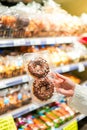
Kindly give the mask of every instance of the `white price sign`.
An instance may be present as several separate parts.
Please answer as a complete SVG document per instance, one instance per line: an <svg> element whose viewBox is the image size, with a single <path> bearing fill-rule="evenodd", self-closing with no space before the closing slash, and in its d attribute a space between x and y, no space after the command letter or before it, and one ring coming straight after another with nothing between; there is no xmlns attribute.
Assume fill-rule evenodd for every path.
<svg viewBox="0 0 87 130"><path fill-rule="evenodd" d="M23 76L22 79L23 82L27 82L29 80L29 76L27 75L25 76Z"/></svg>
<svg viewBox="0 0 87 130"><path fill-rule="evenodd" d="M68 65L61 67L61 69L63 73L66 72L70 71L70 66Z"/></svg>
<svg viewBox="0 0 87 130"><path fill-rule="evenodd" d="M15 47L16 46L25 45L25 39L15 39L13 42Z"/></svg>
<svg viewBox="0 0 87 130"><path fill-rule="evenodd" d="M0 89L8 87L6 85L6 83L2 82L1 82L0 85Z"/></svg>
<svg viewBox="0 0 87 130"><path fill-rule="evenodd" d="M78 71L81 72L85 71L85 67L84 64L80 63L78 65Z"/></svg>

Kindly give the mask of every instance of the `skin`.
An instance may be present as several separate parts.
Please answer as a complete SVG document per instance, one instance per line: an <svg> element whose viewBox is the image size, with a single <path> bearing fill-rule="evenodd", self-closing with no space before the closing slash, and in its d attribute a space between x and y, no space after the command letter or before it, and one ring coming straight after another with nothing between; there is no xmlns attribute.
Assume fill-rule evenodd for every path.
<svg viewBox="0 0 87 130"><path fill-rule="evenodd" d="M60 93L68 97L69 97L74 95L75 85L76 87L75 83L68 78L60 74L56 73L51 73L51 75L52 79L51 79L55 86L58 93Z"/></svg>

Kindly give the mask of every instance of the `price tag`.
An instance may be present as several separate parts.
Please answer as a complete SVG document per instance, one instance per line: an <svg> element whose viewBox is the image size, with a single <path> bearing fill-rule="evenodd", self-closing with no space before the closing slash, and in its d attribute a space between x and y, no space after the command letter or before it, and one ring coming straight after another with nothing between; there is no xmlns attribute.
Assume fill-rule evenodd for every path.
<svg viewBox="0 0 87 130"><path fill-rule="evenodd" d="M73 121L63 128L63 130L78 130L78 124L76 120Z"/></svg>
<svg viewBox="0 0 87 130"><path fill-rule="evenodd" d="M34 39L30 39L30 45L35 45L35 41L36 42Z"/></svg>
<svg viewBox="0 0 87 130"><path fill-rule="evenodd" d="M7 87L5 82L3 81L1 82L0 83L0 89L5 88Z"/></svg>
<svg viewBox="0 0 87 130"><path fill-rule="evenodd" d="M70 66L68 65L61 67L61 69L63 73L66 72L70 71Z"/></svg>
<svg viewBox="0 0 87 130"><path fill-rule="evenodd" d="M22 81L24 82L28 82L30 78L28 77L30 76L26 75L22 77Z"/></svg>
<svg viewBox="0 0 87 130"><path fill-rule="evenodd" d="M14 43L10 41L11 42L1 43L0 42L0 47L13 47L14 45Z"/></svg>
<svg viewBox="0 0 87 130"><path fill-rule="evenodd" d="M16 46L25 45L25 39L15 39L13 42L15 47Z"/></svg>
<svg viewBox="0 0 87 130"><path fill-rule="evenodd" d="M72 43L73 41L73 37L65 37L65 43Z"/></svg>
<svg viewBox="0 0 87 130"><path fill-rule="evenodd" d="M55 44L56 42L55 38L46 38L46 43L47 45L51 44Z"/></svg>
<svg viewBox="0 0 87 130"><path fill-rule="evenodd" d="M46 45L47 44L46 39L42 38L41 41L41 45Z"/></svg>
<svg viewBox="0 0 87 130"><path fill-rule="evenodd" d="M34 45L41 45L41 39L40 38L36 38L35 41Z"/></svg>
<svg viewBox="0 0 87 130"><path fill-rule="evenodd" d="M17 130L13 117L10 115L8 116L7 116L0 118L0 130Z"/></svg>
<svg viewBox="0 0 87 130"><path fill-rule="evenodd" d="M85 67L84 64L80 63L78 65L78 71L81 72L85 71Z"/></svg>
<svg viewBox="0 0 87 130"><path fill-rule="evenodd" d="M58 44L63 43L64 43L64 37L57 37L56 39L56 43L60 43Z"/></svg>

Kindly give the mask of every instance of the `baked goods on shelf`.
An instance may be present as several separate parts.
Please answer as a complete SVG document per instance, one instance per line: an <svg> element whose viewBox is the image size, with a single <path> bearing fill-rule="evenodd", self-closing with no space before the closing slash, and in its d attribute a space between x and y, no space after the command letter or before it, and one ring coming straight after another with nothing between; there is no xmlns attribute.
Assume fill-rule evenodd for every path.
<svg viewBox="0 0 87 130"><path fill-rule="evenodd" d="M68 64L70 63L70 59L68 55L66 54L68 53L66 53L60 49L56 47L51 47L53 48L50 47L47 49L50 53L51 60L52 62L56 67L59 66L63 65Z"/></svg>
<svg viewBox="0 0 87 130"><path fill-rule="evenodd" d="M21 55L20 56L16 55L18 56L6 56L4 57L0 56L1 57L0 68L0 79L9 78L21 75L26 74L23 64L23 61Z"/></svg>
<svg viewBox="0 0 87 130"><path fill-rule="evenodd" d="M21 18L21 16L18 17L14 16L6 15L4 15L0 17L0 37L6 37L4 38L8 37L6 38L13 37L24 37L25 29L28 25L29 23L29 19L27 18Z"/></svg>
<svg viewBox="0 0 87 130"><path fill-rule="evenodd" d="M30 54L31 56L32 52L38 53L36 52L41 52L45 51L45 50L49 52L49 56L45 59L48 61L53 64L54 67L57 67L70 64L75 63L81 62L82 61L86 61L87 59L87 49L84 45L77 43L72 44L72 43L70 44L64 44L48 45L44 45L24 47L17 48L13 50L13 52L11 52L11 50L8 49L8 52L7 50L1 51L4 53L1 53L0 58L0 79L7 78L8 78L21 75L26 74L23 62L23 59L22 54L25 54L25 52ZM49 71L49 68L45 65L48 68L46 72L45 71L46 75ZM44 68L42 64L41 66L43 72L45 68ZM31 66L30 64L31 67L30 67L32 70L34 70L34 68L32 69L32 64ZM37 61L37 59L34 60ZM43 63L47 64L45 62ZM34 73L36 73L35 70ZM36 72L40 73L38 71ZM41 77L41 76L42 75L38 76ZM78 56L77 54L78 51ZM79 47L79 51L78 49ZM31 60L33 60L32 58ZM38 68L36 69L38 70Z"/></svg>
<svg viewBox="0 0 87 130"><path fill-rule="evenodd" d="M87 21L87 14L83 14L80 16L74 16L70 15L67 11L63 10L60 5L51 0L52 1L43 1L43 6L33 1L29 3L26 5L21 2L20 2L16 5L12 7L8 7L1 5L0 9L4 8L3 9L4 13L3 14L1 10L0 21L0 37L7 38L5 37L10 38L8 37L15 38L32 37L37 37L60 36L79 36L87 32L87 23L84 21Z"/></svg>
<svg viewBox="0 0 87 130"><path fill-rule="evenodd" d="M30 89L28 83L24 83L26 84L20 84L22 85L15 86L1 90L0 91L0 115L12 110L20 107L23 105L29 104L31 101Z"/></svg>
<svg viewBox="0 0 87 130"><path fill-rule="evenodd" d="M20 50L21 51L24 53L26 52L30 53L33 52L37 52L35 53L39 52L42 52L46 50L49 52L49 57L48 57L51 61L54 66L56 67L65 65L69 64L76 63L83 61L86 61L87 59L87 48L83 45L77 42L76 43L72 44L74 43L67 44L66 42L66 44L62 44L48 45L30 46L32 47L21 47ZM77 54L78 51L78 56ZM79 47L79 51L78 49Z"/></svg>

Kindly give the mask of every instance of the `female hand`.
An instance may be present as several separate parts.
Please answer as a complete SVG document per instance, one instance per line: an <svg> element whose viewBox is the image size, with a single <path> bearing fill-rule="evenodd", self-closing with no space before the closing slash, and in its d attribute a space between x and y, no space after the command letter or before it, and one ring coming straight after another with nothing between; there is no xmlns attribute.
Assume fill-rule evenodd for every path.
<svg viewBox="0 0 87 130"><path fill-rule="evenodd" d="M58 92L64 95L70 97L68 96L73 96L75 88L75 86L76 86L74 82L68 78L60 74L56 73L52 73L51 75L53 78L52 77L52 82L53 82L56 88L57 92Z"/></svg>

